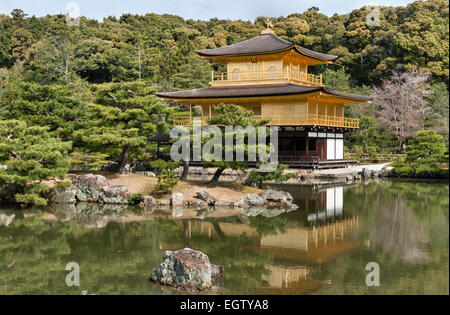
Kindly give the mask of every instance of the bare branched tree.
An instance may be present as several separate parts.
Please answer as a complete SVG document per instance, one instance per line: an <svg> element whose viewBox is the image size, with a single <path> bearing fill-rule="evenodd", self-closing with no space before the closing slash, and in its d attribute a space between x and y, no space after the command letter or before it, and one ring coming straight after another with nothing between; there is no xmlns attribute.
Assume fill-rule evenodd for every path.
<svg viewBox="0 0 450 315"><path fill-rule="evenodd" d="M401 148L406 139L415 135L417 131L424 129L425 125L425 119L430 110L426 97L430 92L427 83L430 74L422 73L416 70L411 70L406 72L394 72L391 78L384 80L380 87L374 87L375 104L379 106L378 117L381 124L393 130L398 139L398 147Z"/></svg>

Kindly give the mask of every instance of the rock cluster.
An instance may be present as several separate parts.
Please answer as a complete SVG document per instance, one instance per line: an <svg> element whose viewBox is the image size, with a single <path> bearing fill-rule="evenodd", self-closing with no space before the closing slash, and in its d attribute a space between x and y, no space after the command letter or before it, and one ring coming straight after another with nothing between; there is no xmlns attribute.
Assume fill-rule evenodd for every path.
<svg viewBox="0 0 450 315"><path fill-rule="evenodd" d="M75 177L72 181L72 186L62 191L54 191L51 196L50 199L52 203L71 204L78 202L87 202L109 204L126 204L128 203L127 199L130 195L126 186L115 185L111 185L107 178L101 175L83 174Z"/></svg>
<svg viewBox="0 0 450 315"><path fill-rule="evenodd" d="M166 251L163 256L163 262L154 270L150 276L150 280L158 283L164 285L172 286L180 289L202 291L211 288L214 281L221 277L224 271L223 266L220 266L211 264L207 255L201 252L188 248L176 251Z"/></svg>
<svg viewBox="0 0 450 315"><path fill-rule="evenodd" d="M297 210L299 207L292 203L293 199L292 195L287 192L272 190L265 190L258 195L254 194L248 194L243 197L238 201L234 203L234 208L240 209L242 214L246 216L256 216L261 215L265 217L274 217L286 212Z"/></svg>
<svg viewBox="0 0 450 315"><path fill-rule="evenodd" d="M217 200L212 196L205 191L203 190L198 190L200 191L196 191L196 197L201 200L207 203L208 205L213 206L214 206Z"/></svg>

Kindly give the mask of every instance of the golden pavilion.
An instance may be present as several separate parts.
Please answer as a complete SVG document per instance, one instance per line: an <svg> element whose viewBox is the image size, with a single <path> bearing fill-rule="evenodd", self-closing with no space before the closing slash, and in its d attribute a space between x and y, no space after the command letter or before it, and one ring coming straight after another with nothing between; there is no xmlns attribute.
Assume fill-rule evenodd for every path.
<svg viewBox="0 0 450 315"><path fill-rule="evenodd" d="M344 105L367 103L371 101L371 97L339 93L331 91L324 87L321 75L315 75L309 72L310 67L332 63L339 57L310 50L278 37L269 28L254 38L223 47L196 51L199 56L208 61L226 65L227 72L221 73L212 72L210 87L184 91L157 93L159 97L166 100L190 105L190 116L176 119L175 124L192 124L192 105L201 105L203 122L215 115L214 106L221 103L238 105L253 111L256 119L269 120L268 126L279 126L279 161L292 167L319 168L344 166L351 161L344 160L344 133L359 129L359 119L344 117Z"/></svg>

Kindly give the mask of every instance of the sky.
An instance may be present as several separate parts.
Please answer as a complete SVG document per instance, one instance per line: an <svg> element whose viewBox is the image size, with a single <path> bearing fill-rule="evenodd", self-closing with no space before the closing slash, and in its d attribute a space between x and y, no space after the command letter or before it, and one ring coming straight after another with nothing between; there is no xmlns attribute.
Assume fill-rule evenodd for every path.
<svg viewBox="0 0 450 315"><path fill-rule="evenodd" d="M0 14L8 14L15 8L21 9L31 16L44 16L48 14L68 13L72 16L77 16L77 7L79 8L79 15L84 16L102 21L104 17L113 16L118 17L124 13L141 14L152 13L177 15L186 19L203 20L208 20L216 17L220 19L238 19L254 21L259 16L267 16L271 17L286 16L295 12L303 12L313 6L319 7L321 12L331 17L334 13L345 14L369 4L393 6L405 5L414 1L412 0L293 0L0 0ZM65 9L72 1L78 6L69 6L74 9Z"/></svg>

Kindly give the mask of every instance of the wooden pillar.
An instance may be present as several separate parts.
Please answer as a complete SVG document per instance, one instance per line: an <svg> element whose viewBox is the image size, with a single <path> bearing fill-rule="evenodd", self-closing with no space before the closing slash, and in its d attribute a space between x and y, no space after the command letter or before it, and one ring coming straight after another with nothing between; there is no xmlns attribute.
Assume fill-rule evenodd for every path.
<svg viewBox="0 0 450 315"><path fill-rule="evenodd" d="M317 124L318 114L318 106L319 102L317 99L316 104L316 116L314 120L314 124Z"/></svg>
<svg viewBox="0 0 450 315"><path fill-rule="evenodd" d="M189 105L190 111L189 127L190 126L191 126L193 121L192 112L192 104Z"/></svg>
<svg viewBox="0 0 450 315"><path fill-rule="evenodd" d="M337 125L336 116L336 104L334 104L334 118L333 119L335 127Z"/></svg>
<svg viewBox="0 0 450 315"><path fill-rule="evenodd" d="M305 152L307 158L308 156L309 158L309 137L307 133L306 138L306 151L305 149L306 153Z"/></svg>
<svg viewBox="0 0 450 315"><path fill-rule="evenodd" d="M210 102L209 107L209 118L213 117L212 116L212 105Z"/></svg>

